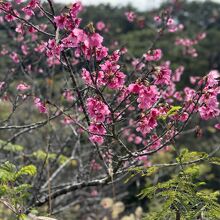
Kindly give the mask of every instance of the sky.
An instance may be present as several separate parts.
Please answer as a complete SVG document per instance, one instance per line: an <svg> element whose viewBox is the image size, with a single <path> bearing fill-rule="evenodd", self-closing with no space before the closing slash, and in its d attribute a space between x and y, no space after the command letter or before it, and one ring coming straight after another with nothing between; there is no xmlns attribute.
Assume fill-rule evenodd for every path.
<svg viewBox="0 0 220 220"><path fill-rule="evenodd" d="M81 0L81 1L84 5L91 4L97 4L95 5L102 3L109 3L115 6L120 5L118 6L126 5L129 3L133 4L132 5L140 10L143 10L155 8L159 6L162 2L166 2L166 0ZM69 3L74 2L74 0L55 0L55 2ZM212 1L220 3L220 0L212 0ZM196 0L199 1L206 1L204 0Z"/></svg>

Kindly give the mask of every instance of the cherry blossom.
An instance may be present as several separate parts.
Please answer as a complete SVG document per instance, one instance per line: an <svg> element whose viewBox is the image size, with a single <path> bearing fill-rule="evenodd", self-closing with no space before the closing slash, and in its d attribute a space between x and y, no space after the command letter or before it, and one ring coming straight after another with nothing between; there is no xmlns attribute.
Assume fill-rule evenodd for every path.
<svg viewBox="0 0 220 220"><path fill-rule="evenodd" d="M40 113L48 113L48 109L46 107L45 103L43 103L40 99L40 98L35 97L34 99L34 103L35 105L38 109Z"/></svg>
<svg viewBox="0 0 220 220"><path fill-rule="evenodd" d="M103 144L104 140L103 135L106 134L106 131L102 124L98 124L92 123L89 127L89 132L91 132L90 140L94 143L97 143L99 145Z"/></svg>
<svg viewBox="0 0 220 220"><path fill-rule="evenodd" d="M21 83L17 85L16 89L20 91L25 91L30 89L31 87L25 83Z"/></svg>
<svg viewBox="0 0 220 220"><path fill-rule="evenodd" d="M162 52L161 49L156 49L152 51L148 51L145 55L144 53L144 56L147 61L156 61L160 60L162 56Z"/></svg>
<svg viewBox="0 0 220 220"><path fill-rule="evenodd" d="M101 101L97 100L99 99L92 98L88 98L86 102L86 107L87 105L88 112L91 118L96 122L104 122L106 118L110 113L108 106Z"/></svg>
<svg viewBox="0 0 220 220"><path fill-rule="evenodd" d="M131 22L133 22L136 17L136 14L132 11L127 11L129 12L125 12L125 16L126 16L128 21Z"/></svg>

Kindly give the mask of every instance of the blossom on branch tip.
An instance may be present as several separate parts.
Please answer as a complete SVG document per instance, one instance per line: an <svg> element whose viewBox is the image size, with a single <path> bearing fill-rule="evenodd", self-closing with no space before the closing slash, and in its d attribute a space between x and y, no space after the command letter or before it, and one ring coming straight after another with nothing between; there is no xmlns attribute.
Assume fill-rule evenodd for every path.
<svg viewBox="0 0 220 220"><path fill-rule="evenodd" d="M145 54L144 55L145 60L148 61L157 61L161 59L162 57L162 53L161 49L156 49L152 51L149 51Z"/></svg>

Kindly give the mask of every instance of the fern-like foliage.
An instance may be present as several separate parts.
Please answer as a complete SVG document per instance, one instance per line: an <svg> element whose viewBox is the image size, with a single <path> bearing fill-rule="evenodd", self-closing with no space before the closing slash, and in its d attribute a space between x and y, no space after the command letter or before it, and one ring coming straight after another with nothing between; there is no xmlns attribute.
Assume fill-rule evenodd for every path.
<svg viewBox="0 0 220 220"><path fill-rule="evenodd" d="M34 165L30 165L24 166L19 169L13 164L7 161L1 165L0 166L0 202L1 202L6 206L16 215L17 219L21 219L24 218L25 204L25 202L29 195L29 190L31 186L32 185L25 183L23 176L33 176L36 174L37 170L35 166Z"/></svg>
<svg viewBox="0 0 220 220"><path fill-rule="evenodd" d="M196 152L190 152L185 149L177 159L178 164L181 168L178 173L168 180L164 182L159 182L155 185L147 186L139 193L140 198L149 198L152 202L152 200L156 200L160 202L160 207L158 210L147 213L144 219L149 220L193 220L195 219L216 220L220 219L220 205L218 201L220 194L218 191L212 192L209 190L204 190L202 186L206 184L205 182L199 181L201 165L191 162L194 161L200 161L200 162L205 160L218 165L220 160L217 157L209 158L208 154ZM146 168L146 176L149 176L149 174L153 174L158 169L150 168ZM134 171L141 172L143 176L143 169L137 169Z"/></svg>

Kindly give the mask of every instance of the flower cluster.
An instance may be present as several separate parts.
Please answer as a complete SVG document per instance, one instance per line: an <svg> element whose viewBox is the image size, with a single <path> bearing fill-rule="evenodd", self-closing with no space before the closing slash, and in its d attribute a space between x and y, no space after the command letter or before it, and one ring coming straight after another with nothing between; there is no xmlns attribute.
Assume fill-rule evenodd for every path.
<svg viewBox="0 0 220 220"><path fill-rule="evenodd" d="M86 104L88 111L89 115L92 119L93 120L98 123L104 122L106 119L106 115L107 117L110 113L108 106L101 101L95 98L88 98Z"/></svg>
<svg viewBox="0 0 220 220"><path fill-rule="evenodd" d="M220 88L218 80L220 76L220 74L216 71L212 71L208 74L205 84L204 93L199 101L200 105L200 106L198 110L200 114L201 118L207 120L212 118L217 117L220 115L219 103L217 99L217 95L220 94Z"/></svg>
<svg viewBox="0 0 220 220"><path fill-rule="evenodd" d="M148 51L145 55L144 53L144 56L147 62L148 61L156 61L160 60L162 56L162 52L161 49L156 49L152 51Z"/></svg>
<svg viewBox="0 0 220 220"><path fill-rule="evenodd" d="M159 115L159 111L157 109L153 108L154 109L151 109L150 113L145 116L139 120L141 121L139 123L138 121L137 127L137 131L142 133L143 136L147 136L145 135L149 133L155 128L156 128L157 124L157 118Z"/></svg>
<svg viewBox="0 0 220 220"><path fill-rule="evenodd" d="M102 124L92 123L91 125L90 123L89 129L90 135L91 133L90 139L93 143L97 143L99 145L103 144L104 140L104 135L106 134L106 130Z"/></svg>

